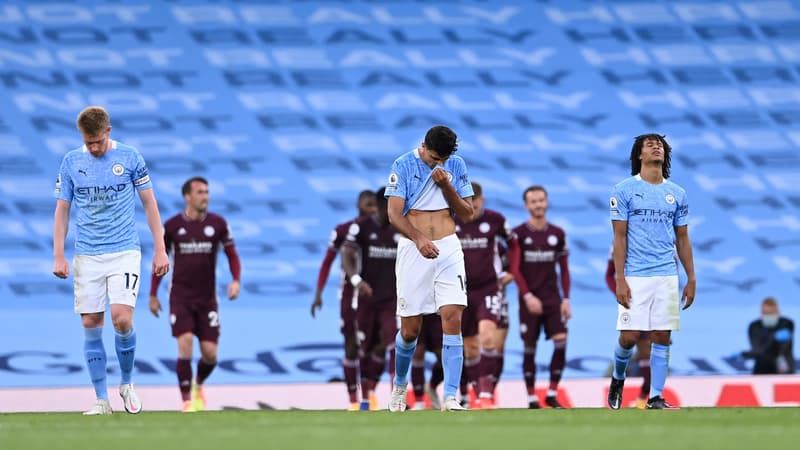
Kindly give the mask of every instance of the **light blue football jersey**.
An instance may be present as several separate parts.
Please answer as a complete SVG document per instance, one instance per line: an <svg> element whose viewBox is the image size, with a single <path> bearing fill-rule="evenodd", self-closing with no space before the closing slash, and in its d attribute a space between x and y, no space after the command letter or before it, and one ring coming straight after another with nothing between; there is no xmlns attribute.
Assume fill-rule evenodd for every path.
<svg viewBox="0 0 800 450"><path fill-rule="evenodd" d="M638 174L617 184L613 189L610 200L610 216L612 221L622 220L628 222L627 228L628 245L625 272L625 276L660 276L677 274L677 266L675 260L675 232L674 227L687 225L689 210L686 192L682 187L668 180L657 185L646 182Z"/></svg>
<svg viewBox="0 0 800 450"><path fill-rule="evenodd" d="M385 197L397 196L405 199L404 216L411 210L425 189L434 183L432 179L433 169L423 162L417 149L402 155L394 161L385 191ZM451 183L460 197L464 198L474 196L474 193L464 160L459 155L452 155L444 162L443 169L451 175Z"/></svg>
<svg viewBox="0 0 800 450"><path fill-rule="evenodd" d="M102 157L95 157L83 146L67 153L62 160L54 192L55 198L70 202L76 208L76 226L75 253L79 255L96 255L114 253L129 250L140 250L140 241L135 226L135 203L136 191L153 188L144 159L138 150L133 147L112 140L112 146Z"/></svg>

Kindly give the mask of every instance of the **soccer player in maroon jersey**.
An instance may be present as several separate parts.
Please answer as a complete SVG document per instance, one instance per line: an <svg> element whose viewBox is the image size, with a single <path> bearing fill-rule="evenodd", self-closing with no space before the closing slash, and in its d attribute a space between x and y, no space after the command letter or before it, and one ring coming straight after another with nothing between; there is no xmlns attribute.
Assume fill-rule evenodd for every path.
<svg viewBox="0 0 800 450"><path fill-rule="evenodd" d="M529 408L536 409L540 407L535 392L535 379L536 371L535 356L537 342L542 328L544 328L546 337L554 342L554 349L550 365L550 383L545 402L549 407L562 408L557 399L557 386L560 381L565 364L565 354L567 335L566 321L572 316L569 301L570 277L568 266L568 249L564 230L547 222L546 213L548 206L547 191L541 186L530 186L523 194L524 204L530 215L529 220L516 227L513 231L518 240L521 254L520 261L516 267L512 264L512 272L521 275L519 294L520 304L519 311L521 336L524 344L523 373L528 393ZM559 293L556 265L559 267L561 286Z"/></svg>
<svg viewBox="0 0 800 450"><path fill-rule="evenodd" d="M194 177L183 183L182 192L186 205L185 210L166 221L164 225L164 235L167 251L172 254L174 268L169 290L170 319L172 334L178 341L178 358L176 364L176 372L183 405L182 412L192 412L205 409L206 405L203 384L216 365L220 328L215 275L218 250L222 247L228 259L232 280L227 287L227 297L233 301L239 296L241 265L228 224L223 217L208 211L209 193L207 180L201 177ZM162 308L156 292L162 277L153 274L151 281L149 309L157 318ZM191 363L193 348L193 335L198 337L201 353L197 366L197 373L193 384Z"/></svg>
<svg viewBox="0 0 800 450"><path fill-rule="evenodd" d="M357 316L356 320L360 346L360 363L362 398L360 410L377 409L375 398L375 388L384 370L386 350L393 350L397 324L395 314L397 303L395 265L399 233L389 221L388 212L388 201L384 196L385 188L381 188L375 193L378 214L360 218L350 225L346 242L342 251L342 263L347 279L357 292L356 303Z"/></svg>
<svg viewBox="0 0 800 450"><path fill-rule="evenodd" d="M341 326L340 330L344 338L344 358L342 362L344 377L350 403L349 410L359 410L357 393L358 385L358 354L359 346L356 331L356 325L355 292L353 286L346 280L343 270L339 290ZM338 224L331 233L326 253L318 274L316 289L313 302L311 306L311 315L315 318L316 311L323 307L322 292L327 281L331 268L336 256L346 239L349 228L357 219L376 214L376 203L374 191L366 190L359 193L357 200L358 217L354 219Z"/></svg>
<svg viewBox="0 0 800 450"><path fill-rule="evenodd" d="M649 394L651 378L650 364L651 334L648 330L640 333L636 343L636 355L634 359L638 361L639 373L643 377L643 381L640 392L635 404L635 407L639 409L645 409ZM613 245L609 256L605 277L607 285L612 293L616 296L616 287L615 268L613 258Z"/></svg>
<svg viewBox="0 0 800 450"><path fill-rule="evenodd" d="M481 185L472 181L474 215L468 222L456 217L456 229L464 254L467 283L468 306L464 311L462 318L462 334L464 338L464 370L466 380L478 393L480 409L491 409L495 407L493 400L494 382L499 375L500 355L497 350L496 331L501 320L501 303L499 293L498 274L495 267L495 256L499 239L508 247L510 259L518 265L519 253L518 243L511 231L504 216L498 212L484 207L485 202Z"/></svg>

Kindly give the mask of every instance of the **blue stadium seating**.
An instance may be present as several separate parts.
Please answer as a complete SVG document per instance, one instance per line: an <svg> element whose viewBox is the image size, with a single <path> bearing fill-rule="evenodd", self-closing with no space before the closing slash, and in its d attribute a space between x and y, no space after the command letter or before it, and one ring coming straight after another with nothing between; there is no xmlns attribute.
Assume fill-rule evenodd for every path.
<svg viewBox="0 0 800 450"><path fill-rule="evenodd" d="M646 131L664 133L673 146L672 178L689 191L699 292L696 305L686 313L672 353L674 374L743 373L747 368L724 357L746 346L745 328L764 296L775 296L788 316L800 317L797 295L800 281L800 7L799 1L434 1L357 1L187 2L162 0L147 2L4 2L0 9L0 225L0 386L85 385L79 321L72 312L72 283L51 276L52 188L62 154L81 143L73 121L84 105L101 103L112 113L113 138L137 146L148 161L164 218L183 209L180 186L187 177L201 174L211 181L211 206L230 221L243 262L243 294L235 303L222 302L221 366L214 380L223 383L319 382L339 375L340 342L335 272L328 283L321 318L308 315L318 268L332 226L353 216L357 191L383 185L393 158L417 145L429 126L442 123L455 128L473 178L484 185L488 207L502 211L514 225L526 219L519 195L529 184L543 184L550 190L550 221L565 227L570 240L574 311L565 377L598 376L605 372L613 346L616 306L602 279L611 239L607 204L611 186L628 175L631 138ZM147 282L143 284L136 319L139 336L139 384L172 384L175 350L165 317L156 320L146 309ZM508 343L507 377L519 377L521 348L514 323ZM146 262L152 251L143 213L138 216ZM223 257L219 268L220 298L230 277Z"/></svg>

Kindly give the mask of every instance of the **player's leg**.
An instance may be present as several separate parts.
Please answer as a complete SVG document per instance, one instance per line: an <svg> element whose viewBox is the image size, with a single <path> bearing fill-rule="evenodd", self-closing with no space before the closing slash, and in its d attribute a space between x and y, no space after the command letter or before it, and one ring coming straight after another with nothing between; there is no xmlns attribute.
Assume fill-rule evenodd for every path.
<svg viewBox="0 0 800 450"><path fill-rule="evenodd" d="M496 282L480 291L482 299L477 311L478 321L478 331L481 355L480 361L478 395L480 399L480 409L491 409L495 407L493 396L496 372L499 361L499 356L495 340L497 325L500 320L500 301Z"/></svg>
<svg viewBox="0 0 800 450"><path fill-rule="evenodd" d="M633 354L635 345L639 337L640 331L651 329L650 314L650 309L653 302L654 286L652 282L652 277L625 277L631 291L631 296L629 308L618 305L618 317L616 327L620 334L614 350L614 367L611 379L608 396L608 406L612 409L619 409L622 405L622 393L628 365Z"/></svg>
<svg viewBox="0 0 800 450"><path fill-rule="evenodd" d="M358 389L359 379L358 375L359 367L359 346L357 337L356 320L356 310L353 306L354 298L342 298L341 302L341 326L340 330L344 339L344 357L342 364L344 379L350 404L350 410L354 410L358 409Z"/></svg>
<svg viewBox="0 0 800 450"><path fill-rule="evenodd" d="M194 409L198 411L202 411L206 409L206 398L203 387L206 380L210 375L216 366L217 362L217 355L221 324L218 308L218 302L214 299L196 306L194 317L195 319L195 333L199 340L201 353L201 356L197 364L197 370L192 389L192 398Z"/></svg>
<svg viewBox="0 0 800 450"><path fill-rule="evenodd" d="M401 317L401 326L395 338L395 373L389 407L389 410L395 412L401 412L406 409L408 376L412 358L415 352L416 348L417 339L419 335L422 321L422 315L414 315L416 316Z"/></svg>
<svg viewBox="0 0 800 450"><path fill-rule="evenodd" d="M549 406L553 408L564 408L557 399L558 385L561 379L566 363L566 351L568 331L565 323L561 315L561 302L548 302L544 307L543 315L545 332L548 339L552 340L554 346L549 368L550 374L549 384L545 402Z"/></svg>
<svg viewBox="0 0 800 450"><path fill-rule="evenodd" d="M540 409L540 404L535 389L537 366L535 361L537 345L541 328L541 315L535 315L530 313L527 309L524 302L520 301L519 307L520 335L523 342L523 355L522 370L527 393L527 397L529 409Z"/></svg>
<svg viewBox="0 0 800 450"><path fill-rule="evenodd" d="M73 260L74 274L75 312L81 315L81 320L85 335L83 351L89 374L95 393L96 402L84 415L112 414L108 398L106 369L107 365L107 358L102 336L107 288L104 272L102 268L102 263L97 261L97 257L80 255L76 255Z"/></svg>
<svg viewBox="0 0 800 450"><path fill-rule="evenodd" d="M141 411L141 402L133 389L132 376L135 359L136 335L133 323L133 313L139 290L140 282L141 252L137 251L125 251L113 255L108 261L109 267L109 273L107 278L108 294L110 305L113 325L115 330L115 348L120 367L121 378L119 391L126 411L134 415Z"/></svg>
<svg viewBox="0 0 800 450"><path fill-rule="evenodd" d="M430 400L432 409L440 410L442 406L441 400L436 389L444 381L444 370L442 360L442 344L443 336L440 316L432 315L427 315L423 320L423 326L426 330L426 346L430 352L434 353L436 360L431 369L431 377L429 382L426 387L426 392Z"/></svg>
<svg viewBox="0 0 800 450"><path fill-rule="evenodd" d="M636 402L636 408L641 409L645 409L650 390L651 380L650 360L651 348L651 332L641 332L636 345L636 351L638 359L639 372L643 379L643 380L639 396Z"/></svg>
<svg viewBox="0 0 800 450"><path fill-rule="evenodd" d="M378 367L374 352L378 350L385 351L385 347L380 347L379 336L379 321L377 315L377 310L374 303L370 302L362 301L359 305L356 322L358 331L357 333L360 346L359 353L360 356L359 363L361 374L360 378L361 386L361 393L360 410L370 410L370 394L374 392L378 377L382 368Z"/></svg>
<svg viewBox="0 0 800 450"><path fill-rule="evenodd" d="M478 319L477 310L479 305L477 301L471 301L477 296L468 294L468 307L464 311L461 318L461 333L463 341L464 355L463 357L464 361L459 389L461 394L462 405L468 405L473 408L478 408L477 394L479 377L480 377L480 359L481 353L478 332Z"/></svg>
<svg viewBox="0 0 800 450"><path fill-rule="evenodd" d="M650 363L651 375L650 397L646 406L649 409L676 409L662 398L662 393L664 388L668 370L669 350L671 342L671 330L679 330L679 311L678 276L664 276L662 277L653 277L654 291L654 301L650 319L652 324L651 340L652 339Z"/></svg>
<svg viewBox="0 0 800 450"><path fill-rule="evenodd" d="M424 326L419 338L415 352L412 358L411 369L411 382L414 394L414 404L412 409L417 410L421 410L425 409L424 394L425 396L425 355L426 351Z"/></svg>
<svg viewBox="0 0 800 450"><path fill-rule="evenodd" d="M461 315L464 308L463 305L448 304L442 306L440 311L443 335L442 358L444 377L443 400L444 404L443 407L448 410L461 410L465 409L456 399L456 394L459 387L464 359L463 352L463 341L460 333L461 327Z"/></svg>
<svg viewBox="0 0 800 450"><path fill-rule="evenodd" d="M504 351L509 329L509 311L507 299L504 292L501 292L500 302L501 301L500 317L495 334L495 343L498 355L498 361L494 377L494 386L493 386L495 402L497 402L496 387L500 379L504 366Z"/></svg>
<svg viewBox="0 0 800 450"><path fill-rule="evenodd" d="M182 403L181 412L195 412L196 409L192 401L192 385L193 371L192 367L193 345L194 334L190 331L182 332L176 336L177 349L176 374ZM171 313L173 318L176 310L171 307Z"/></svg>

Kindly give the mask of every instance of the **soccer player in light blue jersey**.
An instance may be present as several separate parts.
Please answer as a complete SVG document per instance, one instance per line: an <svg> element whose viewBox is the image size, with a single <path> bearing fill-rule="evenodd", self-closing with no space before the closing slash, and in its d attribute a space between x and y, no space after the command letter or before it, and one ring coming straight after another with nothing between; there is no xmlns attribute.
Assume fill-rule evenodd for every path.
<svg viewBox="0 0 800 450"><path fill-rule="evenodd" d="M453 155L457 148L457 135L446 126L433 126L426 134L423 144L418 148L399 157L393 164L385 194L388 199L388 211L391 224L404 235L398 243L396 264L397 290L397 313L401 318L401 327L395 339L395 374L389 409L398 412L405 410L408 375L424 315L437 313L441 316L443 336L441 353L444 370L443 410L464 410L456 398L463 362L463 341L461 333L461 315L467 304L464 256L460 241L455 232L454 212L462 221L471 221L473 214L472 198L474 194L463 158Z"/></svg>
<svg viewBox="0 0 800 450"><path fill-rule="evenodd" d="M610 200L610 212L614 233L613 256L616 275L616 296L619 304L617 325L620 335L614 354L615 363L608 395L608 406L612 409L620 409L626 370L640 332L651 331L651 384L646 409L676 409L662 397L667 373L671 331L679 329L679 311L681 303L684 310L691 306L695 298L696 285L691 244L688 235L688 203L685 189L670 181L671 148L662 135L648 134L636 137L631 152L631 177L619 183L614 187ZM674 256L675 249L688 278L679 301L678 270Z"/></svg>
<svg viewBox="0 0 800 450"><path fill-rule="evenodd" d="M74 267L74 309L81 317L85 334L84 353L97 401L84 415L112 414L106 383L106 354L102 339L102 331L107 298L111 306L111 315L115 333L115 347L120 366L121 380L119 391L126 411L133 414L141 412L141 402L135 392L131 380L137 338L131 321L140 285L141 257L139 237L135 227L135 192L140 197L154 242L153 273L162 277L169 269L160 216L146 164L141 154L134 148L110 139L111 128L109 115L102 107L89 106L78 115L77 126L82 135L84 146L67 153L62 160L54 193L57 200L53 232L54 275L62 279L69 277L69 265L65 257L64 246L68 228L71 205L76 205L76 229Z"/></svg>

